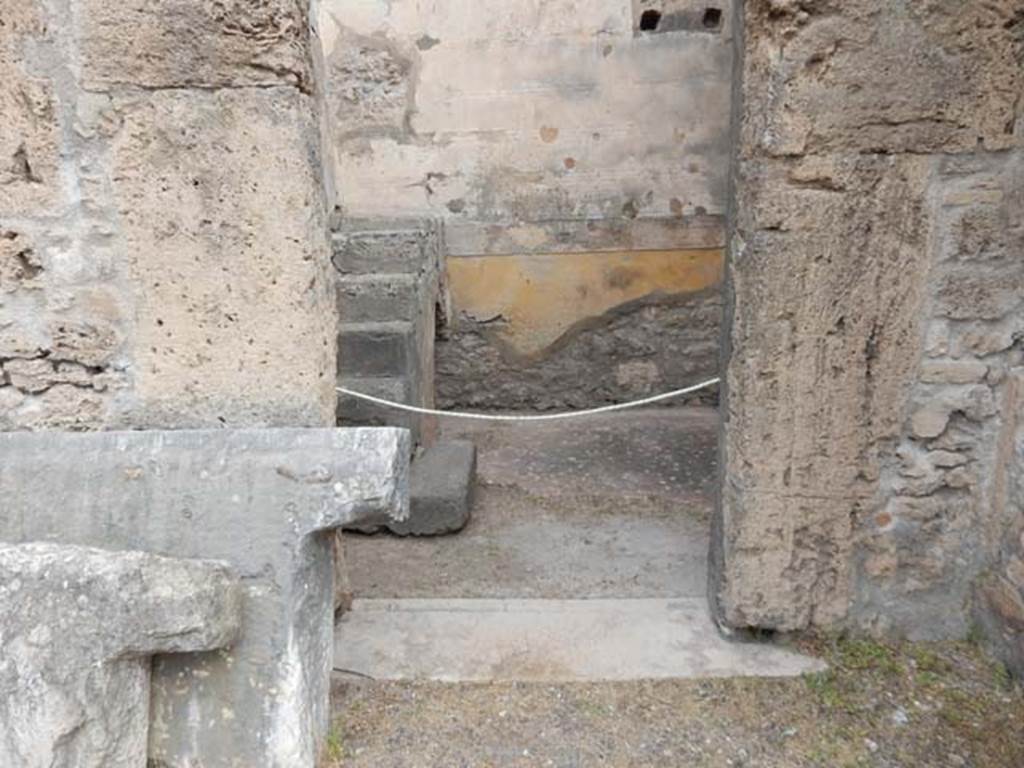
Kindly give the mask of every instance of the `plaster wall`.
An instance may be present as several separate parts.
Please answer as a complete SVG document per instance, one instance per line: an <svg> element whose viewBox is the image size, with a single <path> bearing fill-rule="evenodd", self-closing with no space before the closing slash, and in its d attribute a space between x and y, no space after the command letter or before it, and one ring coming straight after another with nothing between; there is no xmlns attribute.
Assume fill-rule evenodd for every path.
<svg viewBox="0 0 1024 768"><path fill-rule="evenodd" d="M325 0L320 9L341 216L362 218L439 217L446 223L452 314L438 347L438 391L441 404L513 407L586 404L648 392L678 381L646 343L618 350L587 360L565 352L580 336L646 307L674 303L679 333L667 340L674 351L691 355L694 368L715 370L714 328L705 328L708 276L720 270L727 169L731 55L729 14L705 21L707 8L723 9L722 2L631 2L627 0L519 0L503 3L360 0ZM618 376L621 384L594 384L610 366L647 366L645 377ZM641 31L640 15L656 7L663 15L660 30ZM556 397L539 399L532 383L542 378ZM492 386L499 369L514 380L499 393ZM691 319L681 317L685 296L693 299Z"/></svg>

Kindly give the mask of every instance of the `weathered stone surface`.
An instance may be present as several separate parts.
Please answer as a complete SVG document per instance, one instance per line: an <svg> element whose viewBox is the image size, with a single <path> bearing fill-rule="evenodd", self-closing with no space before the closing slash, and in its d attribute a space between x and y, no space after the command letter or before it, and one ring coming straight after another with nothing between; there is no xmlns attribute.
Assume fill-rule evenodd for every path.
<svg viewBox="0 0 1024 768"><path fill-rule="evenodd" d="M1014 127L1019 117L1019 95L1024 88L1024 71L1021 67L1020 4L1015 0L969 3L947 0L879 5L877 0L808 3L789 0L755 0L745 3L744 86L740 153L787 157L836 152L918 153L1004 149L1015 145Z"/></svg>
<svg viewBox="0 0 1024 768"><path fill-rule="evenodd" d="M230 647L236 640L242 620L240 583L225 563L174 559L136 552L113 552L80 547L35 543L17 546L0 544L0 694L0 765L24 768L138 768L146 763L149 725L150 657L159 654L206 651Z"/></svg>
<svg viewBox="0 0 1024 768"><path fill-rule="evenodd" d="M897 435L902 415L902 393L913 375L923 288L927 221L922 202L928 163L915 158L864 158L745 162L738 169L738 210L729 275L732 294L725 410L722 568L716 594L728 623L791 629L811 623L828 624L843 619L849 597L853 520L867 505L879 473L878 442Z"/></svg>
<svg viewBox="0 0 1024 768"><path fill-rule="evenodd" d="M988 525L998 548L998 556L988 566L988 571L978 582L974 600L973 619L983 628L988 644L1013 672L1024 678L1024 366L1011 369L1004 384L1005 394L1002 404L1004 422L993 464L992 511L994 519Z"/></svg>
<svg viewBox="0 0 1024 768"><path fill-rule="evenodd" d="M649 297L619 307L575 327L542 354L526 359L510 350L490 325L460 314L444 327L437 345L438 401L441 407L502 410L554 410L605 405L677 389L718 375L722 304L719 290L714 289L694 294ZM716 403L718 390L713 388L688 398L691 402Z"/></svg>
<svg viewBox="0 0 1024 768"><path fill-rule="evenodd" d="M388 531L400 536L435 536L456 533L464 528L469 521L476 478L476 448L473 442L466 440L445 440L433 444L413 461L410 471L410 514L405 520L396 520L384 515L375 515L348 526L347 530L365 533Z"/></svg>
<svg viewBox="0 0 1024 768"><path fill-rule="evenodd" d="M269 426L325 426L334 423L335 317L323 191L318 164L319 141L313 101L293 88L161 92L120 107L124 126L112 142L112 172L118 181L115 192L135 306L134 349L134 402L126 423L148 427Z"/></svg>
<svg viewBox="0 0 1024 768"><path fill-rule="evenodd" d="M60 143L56 101L52 81L36 72L27 55L28 44L49 38L46 29L46 13L39 0L4 0L0 5L0 16L4 21L0 36L0 114L5 115L0 127L0 215L41 213L59 201L59 181L58 176Z"/></svg>
<svg viewBox="0 0 1024 768"><path fill-rule="evenodd" d="M0 416L4 429L67 429L291 425L328 426L334 423L335 327L327 241L325 163L321 160L320 107L312 85L309 6L305 0L126 2L71 0L64 4L6 1L0 9L0 106L5 118L0 129L0 362L87 366L91 380L47 382L36 376L0 376L1 397L16 406Z"/></svg>
<svg viewBox="0 0 1024 768"><path fill-rule="evenodd" d="M940 384L971 384L983 380L990 369L984 362L965 360L963 361L930 361L922 363L920 379L923 383Z"/></svg>
<svg viewBox="0 0 1024 768"><path fill-rule="evenodd" d="M41 539L113 549L136 549L177 556L223 559L242 577L243 634L231 653L159 658L154 669L150 757L157 765L179 768L223 766L311 767L326 734L333 606L333 558L330 532L365 515L386 511L403 518L407 513L408 434L400 430L324 430L280 429L71 434L55 433L11 433L0 435L0 487L4 488L6 515L0 517L0 539L17 542Z"/></svg>
<svg viewBox="0 0 1024 768"><path fill-rule="evenodd" d="M77 93L61 68L67 60L66 29L54 21L52 5L35 0L0 3L0 112L5 116L0 127L0 369L0 399L6 407L0 413L0 428L94 428L105 424L123 377L117 357L120 350L122 314L118 302L108 299L113 274L103 266L96 219L82 201L78 160L92 151L74 143L66 127Z"/></svg>
<svg viewBox="0 0 1024 768"><path fill-rule="evenodd" d="M151 87L224 87L290 85L306 90L312 89L309 53L308 3L297 0L164 0L156 4L143 0L112 2L108 0L74 0L82 48L83 84L92 89L123 85Z"/></svg>
<svg viewBox="0 0 1024 768"><path fill-rule="evenodd" d="M722 503L715 525L711 594L721 620L730 625L790 628L847 625L918 638L964 636L976 583L997 560L1012 516L1000 499L1000 463L1011 413L1009 370L1019 365L1024 275L1024 199L1021 195L1021 15L1015 2L965 5L941 0L922 4L818 3L760 0L741 6L743 63L739 94L728 300Z"/></svg>
<svg viewBox="0 0 1024 768"><path fill-rule="evenodd" d="M915 437L924 439L937 438L944 433L953 415L958 413L963 415L970 420L979 422L996 414L996 409L991 390L985 386L949 388L939 393L931 393L929 401L916 410L911 418L911 430Z"/></svg>
<svg viewBox="0 0 1024 768"><path fill-rule="evenodd" d="M950 340L947 347L931 351L905 394L907 420L894 453L884 462L876 507L860 521L858 593L851 612L858 624L918 639L966 635L979 613L969 607L988 601L978 590L981 582L989 583L1014 549L1003 542L1014 541L1021 522L1008 488L1021 387L1013 370L1020 365L1021 352L1015 340L1022 315L1021 295L1005 303L1003 290L992 287L961 303L964 313L951 318L942 299L970 263L978 264L978 275L998 268L1010 285L1024 276L1024 263L1018 258L1024 243L1024 208L1020 196L1021 152L946 157L935 160L931 205L931 260L927 288L932 297L922 320ZM974 383L960 383L980 372L980 364L988 368L984 376ZM994 230L978 230L979 222L1001 222ZM1003 303L1002 314L993 318L994 302Z"/></svg>

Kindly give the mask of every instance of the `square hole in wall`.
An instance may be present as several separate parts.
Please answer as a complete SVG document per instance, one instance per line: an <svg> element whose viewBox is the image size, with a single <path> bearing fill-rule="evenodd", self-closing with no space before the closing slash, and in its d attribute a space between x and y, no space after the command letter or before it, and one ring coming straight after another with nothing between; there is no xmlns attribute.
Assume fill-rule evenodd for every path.
<svg viewBox="0 0 1024 768"><path fill-rule="evenodd" d="M649 9L642 12L640 19L639 26L640 31L651 32L657 31L661 21L662 15L659 10Z"/></svg>
<svg viewBox="0 0 1024 768"><path fill-rule="evenodd" d="M693 32L719 34L724 28L727 4L720 0L660 0L633 0L634 18L634 32L637 36L671 32Z"/></svg>
<svg viewBox="0 0 1024 768"><path fill-rule="evenodd" d="M702 19L703 27L709 30L717 30L722 27L723 13L720 8L713 7L709 7L705 9Z"/></svg>

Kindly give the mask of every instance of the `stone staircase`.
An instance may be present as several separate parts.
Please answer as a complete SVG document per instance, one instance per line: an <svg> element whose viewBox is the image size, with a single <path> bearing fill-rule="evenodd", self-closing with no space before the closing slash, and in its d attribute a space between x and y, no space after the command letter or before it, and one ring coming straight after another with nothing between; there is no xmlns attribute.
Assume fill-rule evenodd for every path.
<svg viewBox="0 0 1024 768"><path fill-rule="evenodd" d="M440 224L430 220L350 221L337 228L332 237L333 262L337 272L337 300L340 315L338 385L363 393L421 407L434 407L434 345L436 305L442 300L441 282L443 250L443 231ZM428 446L436 436L436 420L379 407L344 394L339 397L339 423L343 425L386 425L410 428L417 445Z"/></svg>
<svg viewBox="0 0 1024 768"><path fill-rule="evenodd" d="M444 238L442 225L431 220L347 221L332 235L337 301L340 319L338 342L338 386L393 401L426 408L434 407L434 343L437 307L444 304L443 275ZM404 536L434 536L459 531L468 521L475 466L475 448L467 441L436 442L438 426L436 417L411 414L380 406L346 395L339 395L338 422L344 426L397 426L411 430L415 453L410 475L411 514L407 521L394 522L386 514L367 519L349 529L363 534L387 531Z"/></svg>

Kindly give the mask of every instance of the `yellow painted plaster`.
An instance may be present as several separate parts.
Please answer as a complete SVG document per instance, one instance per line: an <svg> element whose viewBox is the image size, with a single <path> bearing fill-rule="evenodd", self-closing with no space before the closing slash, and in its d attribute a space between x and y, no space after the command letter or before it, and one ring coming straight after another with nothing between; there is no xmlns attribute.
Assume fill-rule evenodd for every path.
<svg viewBox="0 0 1024 768"><path fill-rule="evenodd" d="M465 313L476 320L493 322L494 332L519 355L530 356L541 354L575 325L622 305L650 295L675 295L701 291L721 284L723 269L723 253L721 249L689 250L509 255L454 258L448 260L448 274L453 308L456 313Z"/></svg>

